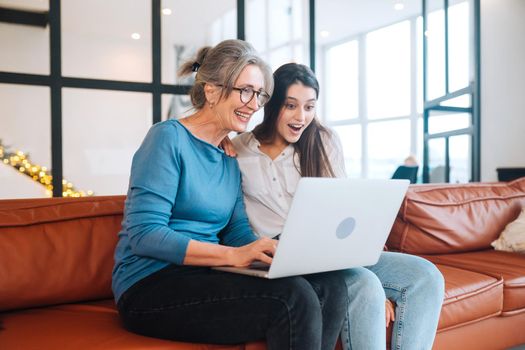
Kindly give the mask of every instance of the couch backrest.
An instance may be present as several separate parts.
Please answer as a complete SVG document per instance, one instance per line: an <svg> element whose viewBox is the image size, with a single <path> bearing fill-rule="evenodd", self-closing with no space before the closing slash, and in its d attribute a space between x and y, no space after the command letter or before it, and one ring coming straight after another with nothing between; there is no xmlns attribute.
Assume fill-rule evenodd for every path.
<svg viewBox="0 0 525 350"><path fill-rule="evenodd" d="M125 196L109 196L105 197L0 200L0 311L14 309L112 297L111 286L111 274L114 260L113 254L121 224Z"/></svg>
<svg viewBox="0 0 525 350"><path fill-rule="evenodd" d="M490 243L498 237L507 224L517 217L522 207L525 207L525 177L508 183L479 183L457 184L411 185L403 202L392 229L387 245L390 249L415 254L436 254L473 251L491 248Z"/></svg>

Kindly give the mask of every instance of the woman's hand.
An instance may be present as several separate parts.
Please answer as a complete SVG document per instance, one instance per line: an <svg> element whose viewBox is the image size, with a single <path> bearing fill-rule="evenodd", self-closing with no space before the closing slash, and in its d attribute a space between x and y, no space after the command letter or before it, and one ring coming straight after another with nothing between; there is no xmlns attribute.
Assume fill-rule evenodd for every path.
<svg viewBox="0 0 525 350"><path fill-rule="evenodd" d="M219 147L223 149L226 155L227 155L231 157L235 157L238 155L237 154L233 145L233 144L228 136L224 137L224 138L219 145Z"/></svg>
<svg viewBox="0 0 525 350"><path fill-rule="evenodd" d="M238 267L242 267L250 265L253 261L261 261L268 264L272 264L272 258L277 247L278 241L266 237L262 237L256 241L244 246L231 249L228 255L228 265Z"/></svg>
<svg viewBox="0 0 525 350"><path fill-rule="evenodd" d="M385 311L386 323L386 327L388 327L390 322L394 322L395 320L395 308L393 302L388 299L386 299L385 304Z"/></svg>

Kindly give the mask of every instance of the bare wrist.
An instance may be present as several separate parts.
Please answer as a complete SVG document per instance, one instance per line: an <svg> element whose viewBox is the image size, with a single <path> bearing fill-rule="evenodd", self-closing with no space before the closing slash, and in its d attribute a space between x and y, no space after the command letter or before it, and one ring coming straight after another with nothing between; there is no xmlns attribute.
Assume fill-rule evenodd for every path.
<svg viewBox="0 0 525 350"><path fill-rule="evenodd" d="M224 256L225 258L224 265L228 266L232 266L234 265L236 249L235 247L226 246L225 248L225 252Z"/></svg>

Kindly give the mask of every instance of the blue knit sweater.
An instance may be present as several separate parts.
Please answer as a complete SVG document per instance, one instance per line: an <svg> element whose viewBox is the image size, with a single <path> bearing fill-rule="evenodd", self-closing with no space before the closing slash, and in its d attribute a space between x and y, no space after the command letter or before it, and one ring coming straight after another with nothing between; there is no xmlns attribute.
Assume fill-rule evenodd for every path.
<svg viewBox="0 0 525 350"><path fill-rule="evenodd" d="M245 211L240 183L241 179L239 168L236 160L225 155L222 150L193 136L179 121L169 120L152 126L133 158L129 187L125 204L124 216L115 255L115 264L113 272L112 287L116 301L127 289L140 280L170 264L183 264L188 244L190 240L235 246L241 246L257 240L250 227Z"/></svg>

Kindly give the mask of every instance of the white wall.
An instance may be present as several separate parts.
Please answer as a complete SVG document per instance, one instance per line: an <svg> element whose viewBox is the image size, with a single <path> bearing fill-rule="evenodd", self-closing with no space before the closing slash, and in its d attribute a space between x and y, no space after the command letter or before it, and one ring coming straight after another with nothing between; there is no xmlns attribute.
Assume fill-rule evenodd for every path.
<svg viewBox="0 0 525 350"><path fill-rule="evenodd" d="M497 181L496 167L525 167L525 19L525 0L481 0L481 181Z"/></svg>

